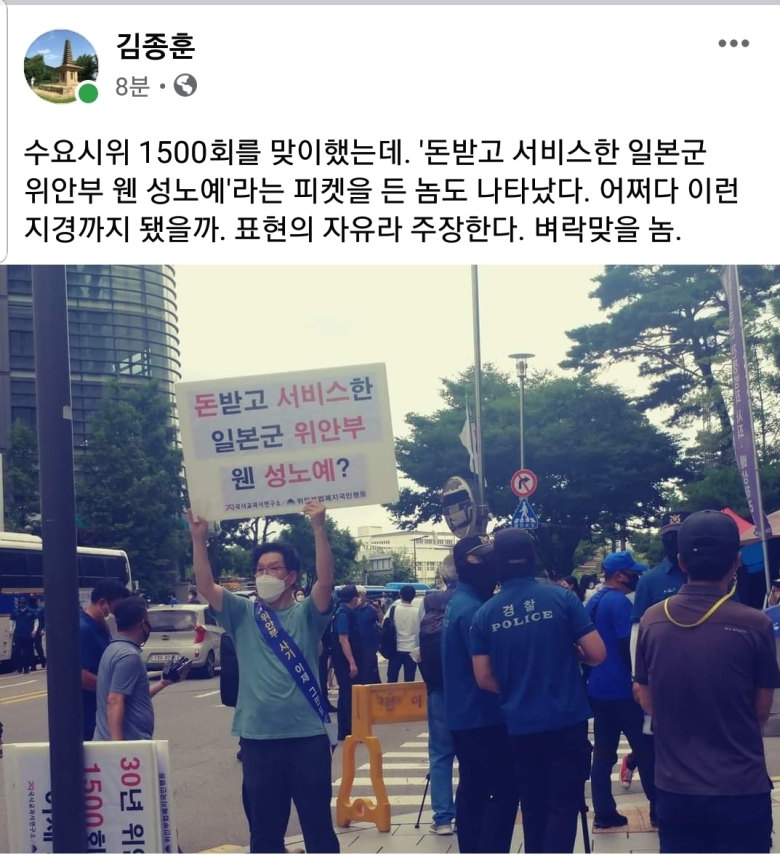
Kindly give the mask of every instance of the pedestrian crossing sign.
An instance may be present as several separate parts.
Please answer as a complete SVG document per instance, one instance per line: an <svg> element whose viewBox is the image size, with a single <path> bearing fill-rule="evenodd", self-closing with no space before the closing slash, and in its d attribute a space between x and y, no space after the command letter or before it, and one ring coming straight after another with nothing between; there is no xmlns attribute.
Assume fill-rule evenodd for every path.
<svg viewBox="0 0 780 863"><path fill-rule="evenodd" d="M531 506L527 498L522 498L516 509L511 522L512 526L527 530L534 530L538 528L539 524L538 519Z"/></svg>

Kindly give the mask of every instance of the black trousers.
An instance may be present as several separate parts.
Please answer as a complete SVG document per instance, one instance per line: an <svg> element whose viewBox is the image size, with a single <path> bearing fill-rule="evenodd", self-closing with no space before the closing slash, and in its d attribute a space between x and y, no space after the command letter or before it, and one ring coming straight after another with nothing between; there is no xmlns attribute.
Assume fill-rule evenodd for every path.
<svg viewBox="0 0 780 863"><path fill-rule="evenodd" d="M590 702L594 715L594 745L591 778L591 788L596 817L608 817L618 811L612 791L612 769L618 760L618 750L621 733L625 735L632 750L632 762L639 770L642 786L650 805L651 818L655 820L654 752L652 737L643 734L644 712L634 700L606 700L591 698Z"/></svg>
<svg viewBox="0 0 780 863"><path fill-rule="evenodd" d="M25 671L29 671L34 663L33 646L33 636L14 636L12 652L16 668L20 672Z"/></svg>
<svg viewBox="0 0 780 863"><path fill-rule="evenodd" d="M657 789L657 811L659 822L660 853L731 854L768 854L772 845L772 809L770 793L741 796L697 796L676 794Z"/></svg>
<svg viewBox="0 0 780 863"><path fill-rule="evenodd" d="M417 664L412 658L410 653L398 651L392 658L388 660L388 668L387 673L388 679L387 683L393 683L398 682L400 671L403 667L404 675L404 682L413 682L415 678Z"/></svg>
<svg viewBox="0 0 780 863"><path fill-rule="evenodd" d="M360 683L360 671L354 679L350 677L348 663L342 658L338 659L334 656L333 666L339 689L337 705L338 739L343 740L351 734L352 710L352 686Z"/></svg>
<svg viewBox="0 0 780 863"><path fill-rule="evenodd" d="M378 666L377 648L372 646L364 648L363 652L362 661L359 665L360 671L360 683L364 685L381 684L381 679Z"/></svg>
<svg viewBox="0 0 780 863"><path fill-rule="evenodd" d="M591 746L588 736L588 723L587 721L565 728L525 735L510 737L520 788L525 853L573 853L577 830L579 813L584 802L584 787L590 772Z"/></svg>
<svg viewBox="0 0 780 863"><path fill-rule="evenodd" d="M243 780L242 797L250 832L250 853L285 853L284 841L291 810L291 802L295 804L307 853L340 853L339 843L334 831L331 813L331 749L327 736L323 734L315 737L263 740L241 739Z"/></svg>
<svg viewBox="0 0 780 863"><path fill-rule="evenodd" d="M459 764L459 780L456 795L456 818L459 853L485 853L506 854L510 852L512 836L518 811L519 790L510 754L510 740L505 725L499 725L451 732L456 756Z"/></svg>
<svg viewBox="0 0 780 863"><path fill-rule="evenodd" d="M46 660L43 649L42 638L43 638L42 634L39 630L34 637L33 643L34 655L34 664L40 664L42 668L45 668Z"/></svg>

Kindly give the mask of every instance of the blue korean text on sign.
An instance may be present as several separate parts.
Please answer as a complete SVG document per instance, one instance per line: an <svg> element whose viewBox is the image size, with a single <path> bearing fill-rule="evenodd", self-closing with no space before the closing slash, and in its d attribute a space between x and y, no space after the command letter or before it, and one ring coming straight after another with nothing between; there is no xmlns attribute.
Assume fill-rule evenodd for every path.
<svg viewBox="0 0 780 863"><path fill-rule="evenodd" d="M521 500L513 516L511 523L513 527L529 530L534 530L538 528L538 520L527 498Z"/></svg>

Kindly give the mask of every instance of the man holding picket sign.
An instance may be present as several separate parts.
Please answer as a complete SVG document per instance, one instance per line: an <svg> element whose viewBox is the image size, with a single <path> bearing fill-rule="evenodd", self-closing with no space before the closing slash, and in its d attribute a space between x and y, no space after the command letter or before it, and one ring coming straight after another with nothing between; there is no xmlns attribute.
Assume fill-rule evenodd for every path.
<svg viewBox="0 0 780 863"><path fill-rule="evenodd" d="M207 521L187 511L193 543L193 562L198 592L207 600L235 646L239 669L239 691L232 732L241 739L243 776L242 797L250 831L250 853L282 853L292 803L296 805L307 853L340 853L331 817L331 741L336 744L335 725L331 722L326 703L318 685L318 645L331 619L334 575L332 552L326 535L324 503L312 499L305 504L303 512L310 518L315 538L316 581L305 601L296 603L293 595L301 562L294 548L287 543L263 543L252 552L258 598L257 603L223 589L215 583L207 555Z"/></svg>

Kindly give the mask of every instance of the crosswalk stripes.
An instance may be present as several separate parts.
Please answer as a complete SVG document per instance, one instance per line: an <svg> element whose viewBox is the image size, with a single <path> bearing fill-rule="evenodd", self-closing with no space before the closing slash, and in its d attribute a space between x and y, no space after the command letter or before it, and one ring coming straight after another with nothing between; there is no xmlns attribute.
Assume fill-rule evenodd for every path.
<svg viewBox="0 0 780 863"><path fill-rule="evenodd" d="M397 749L383 753L383 776L388 796L394 815L416 813L419 809L425 787L428 770L427 733L420 733L412 740L402 743ZM351 797L374 798L369 774L370 766L367 762L357 767ZM625 754L630 753L630 748L625 738L621 738L618 754L618 766ZM423 813L422 824L431 823L430 791L426 798L426 807ZM612 773L613 793L618 794L622 791L619 772ZM334 795L332 806L336 806L336 798L342 779L337 777L334 781ZM453 766L453 788L457 789L458 765L456 760ZM586 784L586 796L590 796L590 780Z"/></svg>

